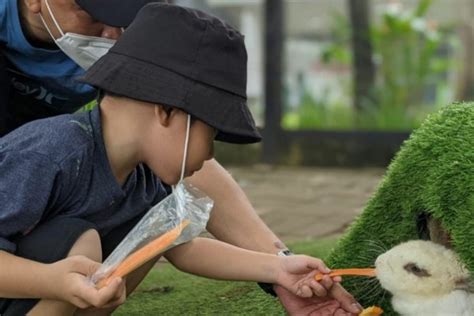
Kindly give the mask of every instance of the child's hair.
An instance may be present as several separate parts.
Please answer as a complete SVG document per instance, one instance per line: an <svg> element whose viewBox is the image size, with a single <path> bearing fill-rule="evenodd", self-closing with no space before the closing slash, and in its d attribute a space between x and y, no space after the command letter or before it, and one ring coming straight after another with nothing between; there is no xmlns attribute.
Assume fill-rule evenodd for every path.
<svg viewBox="0 0 474 316"><path fill-rule="evenodd" d="M97 104L100 105L102 101L105 96L106 92L102 89L99 89L98 91L97 100Z"/></svg>
<svg viewBox="0 0 474 316"><path fill-rule="evenodd" d="M123 97L118 94L111 92L106 91L102 89L99 89L97 97L97 104L100 105L102 101L105 96L108 96ZM169 116L173 108L173 106L162 104L156 104L157 106L161 106L167 114Z"/></svg>

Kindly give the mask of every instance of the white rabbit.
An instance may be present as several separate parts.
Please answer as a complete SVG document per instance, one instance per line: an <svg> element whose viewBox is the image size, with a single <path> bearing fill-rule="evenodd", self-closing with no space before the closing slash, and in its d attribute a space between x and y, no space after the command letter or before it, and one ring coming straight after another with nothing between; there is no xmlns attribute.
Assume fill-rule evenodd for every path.
<svg viewBox="0 0 474 316"><path fill-rule="evenodd" d="M417 240L412 240L396 246L378 257L376 261L376 274L383 288L392 293L392 305L395 311L404 316L474 316L474 294L469 291L469 284L470 278L469 273L454 251L429 241Z"/></svg>

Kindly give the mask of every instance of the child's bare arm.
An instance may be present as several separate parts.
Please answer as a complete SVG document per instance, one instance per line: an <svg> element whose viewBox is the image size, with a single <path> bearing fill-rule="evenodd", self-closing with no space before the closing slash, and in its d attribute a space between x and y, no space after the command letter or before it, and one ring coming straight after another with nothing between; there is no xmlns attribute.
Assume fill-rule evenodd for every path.
<svg viewBox="0 0 474 316"><path fill-rule="evenodd" d="M237 280L256 280L264 282L270 282L274 281L276 273L275 265L277 265L278 257L270 254L262 254L240 248L215 240L207 238L196 238L189 242L174 248L166 252L166 258L170 261L179 269L186 272L216 279Z"/></svg>
<svg viewBox="0 0 474 316"><path fill-rule="evenodd" d="M325 278L324 284L316 282L313 277L316 272L328 273L329 270L320 259L303 256L296 256L284 257L251 251L233 246L216 240L205 238L196 238L190 242L169 250L165 255L178 269L195 274L216 279L268 282L281 285L296 294L302 296L310 296L314 294L325 297L326 290L333 286L332 280Z"/></svg>
<svg viewBox="0 0 474 316"><path fill-rule="evenodd" d="M102 289L98 290L88 281L87 276L96 270L100 264L82 256L69 257L63 260L50 264L45 264L22 258L0 250L0 297L9 298L34 298L60 300L68 302L80 308L85 308L93 306L98 307L107 307L122 304L125 297L125 292L124 283L121 279L115 280Z"/></svg>
<svg viewBox="0 0 474 316"><path fill-rule="evenodd" d="M48 284L47 276L48 272L47 265L18 257L4 251L0 251L0 297L9 298L26 298L51 297L52 295L48 286L44 286Z"/></svg>

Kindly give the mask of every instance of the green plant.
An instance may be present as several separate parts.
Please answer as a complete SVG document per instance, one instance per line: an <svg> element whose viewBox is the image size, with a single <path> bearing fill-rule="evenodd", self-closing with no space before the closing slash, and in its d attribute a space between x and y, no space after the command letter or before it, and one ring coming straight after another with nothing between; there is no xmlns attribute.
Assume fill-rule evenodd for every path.
<svg viewBox="0 0 474 316"><path fill-rule="evenodd" d="M321 101L316 99L306 92L298 109L285 113L282 120L282 127L288 130L308 129L331 130L352 130L356 129L363 130L386 131L405 131L418 127L427 114L438 108L431 105L422 105L415 107L406 108L391 106L388 104L382 104L378 107L370 107L366 108L362 115L356 118L358 114L352 107L339 103L331 104L324 102L324 97Z"/></svg>
<svg viewBox="0 0 474 316"><path fill-rule="evenodd" d="M425 93L428 88L433 89L436 82L443 81L441 74L445 73L451 65L449 58L440 54L440 50L447 39L447 34L438 29L434 22L429 21L425 16L428 9L432 5L432 0L421 0L418 5L412 12L400 10L387 10L382 16L381 23L371 29L371 38L376 54L375 58L378 62L379 76L375 89L376 99L379 103L375 107L381 105L397 107L405 109L415 105L424 104L426 98Z"/></svg>
<svg viewBox="0 0 474 316"><path fill-rule="evenodd" d="M353 126L353 112L351 108L339 103L333 104L329 107L325 93L321 98L317 99L315 98L306 90L303 95L300 105L296 110L285 113L282 120L282 124L283 128L291 130L304 129L311 129L315 128L324 129L351 129Z"/></svg>
<svg viewBox="0 0 474 316"><path fill-rule="evenodd" d="M455 61L446 53L440 53L455 45L455 41L448 27L439 27L425 17L432 4L433 0L420 0L417 6L411 11L395 7L383 13L379 22L372 24L370 37L374 47L374 57L377 67L377 79L372 92L375 101L367 100L362 111L357 112L349 106L333 104L323 95L317 99L310 97L307 92L299 108L288 113L283 118L283 127L289 129L329 129L396 130L410 130L417 127L426 115L449 102L448 81L445 75L448 70L456 66ZM333 22L331 28L333 42L325 46L320 58L325 64L351 65L350 40L350 25L347 18L340 14L333 14ZM348 87L342 87L341 91L353 91Z"/></svg>

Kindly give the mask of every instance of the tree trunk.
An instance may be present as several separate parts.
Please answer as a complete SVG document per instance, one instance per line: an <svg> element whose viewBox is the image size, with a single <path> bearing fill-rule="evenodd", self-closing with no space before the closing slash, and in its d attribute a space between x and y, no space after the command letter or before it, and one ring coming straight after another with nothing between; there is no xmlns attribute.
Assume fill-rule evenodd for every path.
<svg viewBox="0 0 474 316"><path fill-rule="evenodd" d="M349 9L352 32L352 50L353 78L354 94L353 105L356 110L360 112L368 101L373 100L373 87L375 79L375 67L372 59L373 51L370 35L370 23L369 0L347 0Z"/></svg>
<svg viewBox="0 0 474 316"><path fill-rule="evenodd" d="M265 125L263 133L263 162L272 164L277 161L277 155L279 139L279 135L281 131L282 93L282 75L283 53L284 31L283 0L266 0L265 3L265 89Z"/></svg>
<svg viewBox="0 0 474 316"><path fill-rule="evenodd" d="M464 45L464 52L461 75L459 87L457 93L457 97L456 99L461 101L474 100L474 25L470 25L469 23L465 23L461 28L460 35Z"/></svg>

